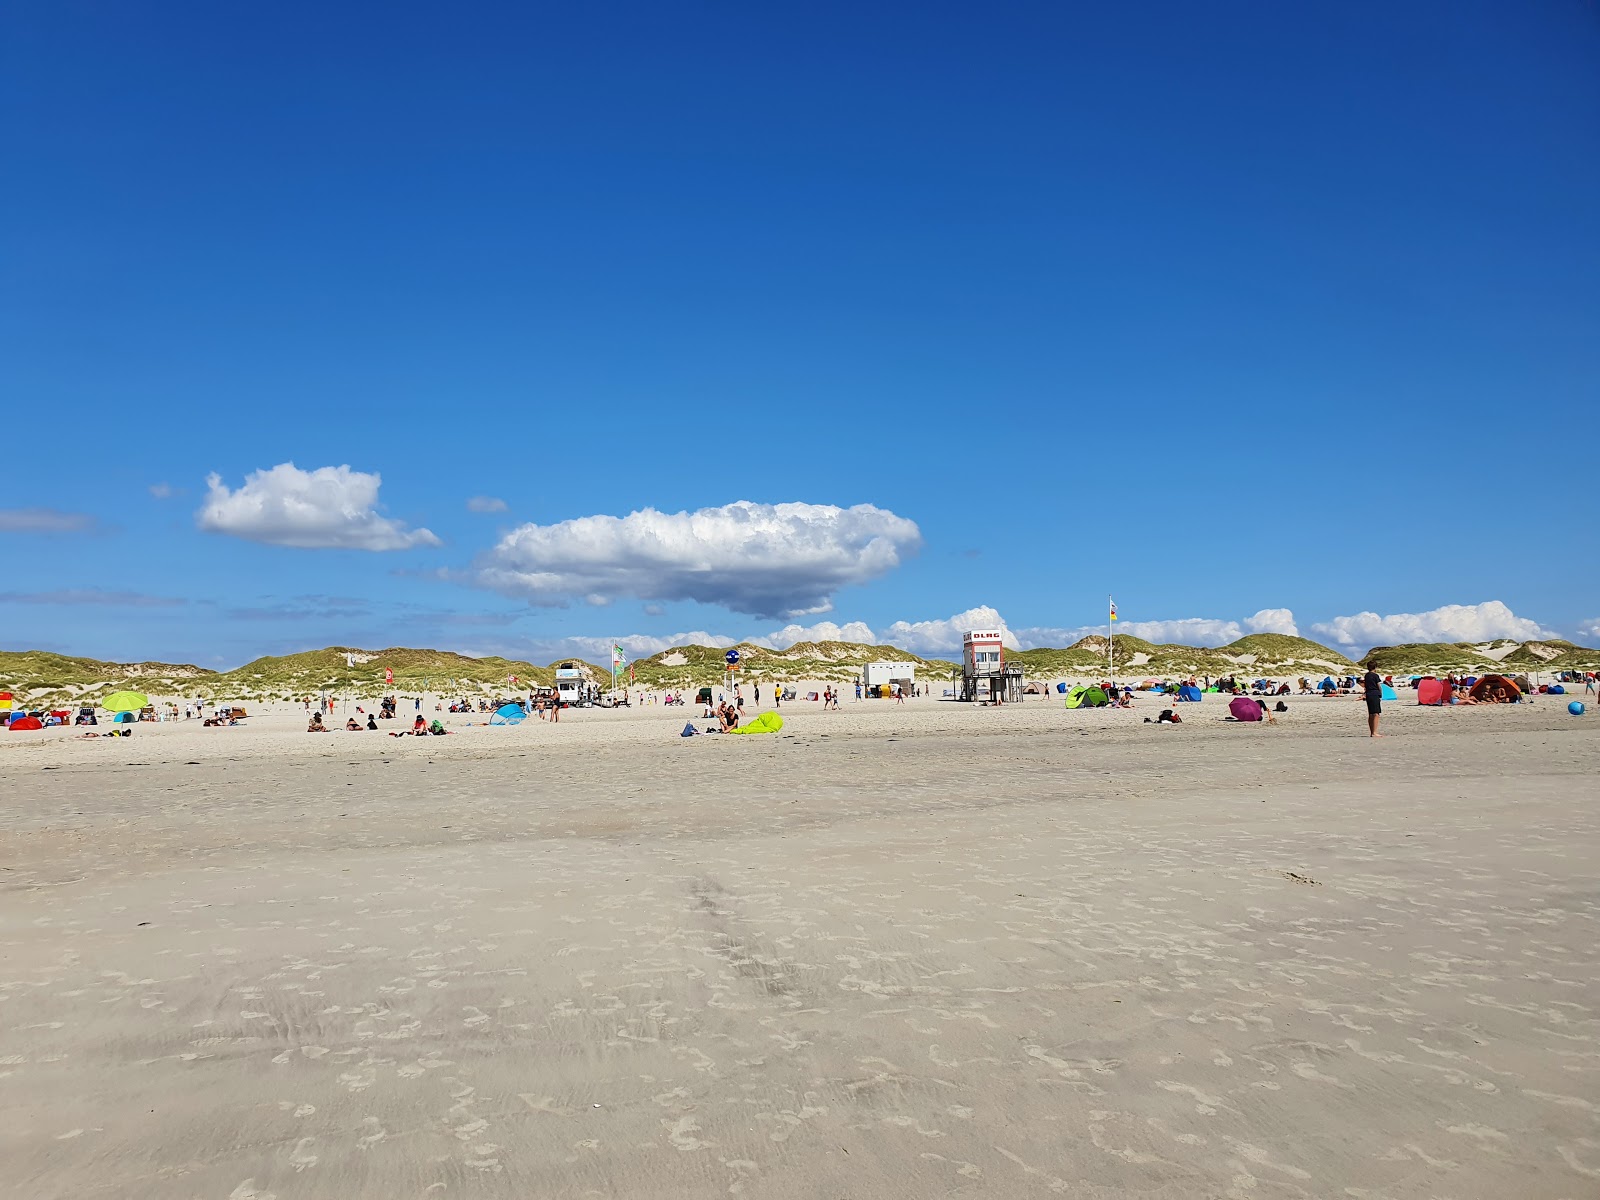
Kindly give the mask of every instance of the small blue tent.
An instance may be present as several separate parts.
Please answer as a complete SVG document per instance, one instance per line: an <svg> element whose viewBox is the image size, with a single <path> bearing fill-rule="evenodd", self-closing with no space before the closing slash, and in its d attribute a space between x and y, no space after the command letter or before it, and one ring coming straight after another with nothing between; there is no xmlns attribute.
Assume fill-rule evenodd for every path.
<svg viewBox="0 0 1600 1200"><path fill-rule="evenodd" d="M1061 682L1056 685L1058 693L1064 694L1069 691L1069 686L1066 682Z"/></svg>
<svg viewBox="0 0 1600 1200"><path fill-rule="evenodd" d="M527 713L520 704L510 703L499 708L491 715L489 725L515 725L526 719Z"/></svg>
<svg viewBox="0 0 1600 1200"><path fill-rule="evenodd" d="M1397 699L1397 695L1393 687L1386 683L1380 684L1381 696L1382 700L1393 700Z"/></svg>
<svg viewBox="0 0 1600 1200"><path fill-rule="evenodd" d="M1178 701L1197 702L1203 700L1201 691L1196 685L1185 684L1178 689L1177 696Z"/></svg>

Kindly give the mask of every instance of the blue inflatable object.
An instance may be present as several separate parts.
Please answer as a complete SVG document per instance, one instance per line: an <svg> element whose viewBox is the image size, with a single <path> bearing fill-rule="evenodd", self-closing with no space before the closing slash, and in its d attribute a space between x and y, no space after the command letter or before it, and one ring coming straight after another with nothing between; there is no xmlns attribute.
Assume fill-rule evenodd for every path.
<svg viewBox="0 0 1600 1200"><path fill-rule="evenodd" d="M508 703L495 710L489 721L489 725L517 725L527 718L527 712L520 704Z"/></svg>
<svg viewBox="0 0 1600 1200"><path fill-rule="evenodd" d="M1565 694L1565 688L1559 684L1551 684L1548 689L1548 693L1559 695Z"/></svg>
<svg viewBox="0 0 1600 1200"><path fill-rule="evenodd" d="M1573 701L1568 704L1567 708L1569 713L1576 716L1582 716L1585 712L1585 705L1580 701Z"/></svg>

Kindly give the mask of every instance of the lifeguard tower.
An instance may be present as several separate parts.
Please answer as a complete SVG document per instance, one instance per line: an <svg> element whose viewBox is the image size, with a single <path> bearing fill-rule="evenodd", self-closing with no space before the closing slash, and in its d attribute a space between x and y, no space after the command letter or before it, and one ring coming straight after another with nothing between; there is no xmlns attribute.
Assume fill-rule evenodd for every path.
<svg viewBox="0 0 1600 1200"><path fill-rule="evenodd" d="M1003 630L993 629L968 631L963 636L963 660L956 690L958 700L979 703L1020 703L1023 698L1023 667L1019 664L1007 664L1004 657Z"/></svg>

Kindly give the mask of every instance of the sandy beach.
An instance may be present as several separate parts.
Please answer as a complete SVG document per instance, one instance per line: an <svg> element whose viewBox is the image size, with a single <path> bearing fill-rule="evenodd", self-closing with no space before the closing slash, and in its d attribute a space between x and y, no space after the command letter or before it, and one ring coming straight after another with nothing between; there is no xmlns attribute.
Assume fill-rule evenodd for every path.
<svg viewBox="0 0 1600 1200"><path fill-rule="evenodd" d="M0 736L0 1136L9 1196L251 1200L352 1197L1240 1197L1586 1198L1600 1193L1600 821L1592 802L1600 733L1555 703L1460 711L1388 704L1383 741L1368 740L1359 701L1295 699L1277 728L1228 725L1211 696L1174 729L1143 724L1161 705L1077 713L1038 699L995 711L935 701L784 705L781 736L678 738L696 708L585 711L505 729L446 714L453 736L306 735L300 709L261 713L235 729L141 724L130 739Z"/></svg>

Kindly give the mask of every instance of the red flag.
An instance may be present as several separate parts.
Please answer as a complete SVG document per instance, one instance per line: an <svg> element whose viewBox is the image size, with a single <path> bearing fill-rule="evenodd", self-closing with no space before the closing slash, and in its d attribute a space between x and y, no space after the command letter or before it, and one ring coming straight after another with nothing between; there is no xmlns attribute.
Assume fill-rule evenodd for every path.
<svg viewBox="0 0 1600 1200"><path fill-rule="evenodd" d="M392 685L394 681L393 671L389 668L385 668L385 683Z"/></svg>

